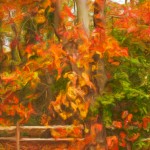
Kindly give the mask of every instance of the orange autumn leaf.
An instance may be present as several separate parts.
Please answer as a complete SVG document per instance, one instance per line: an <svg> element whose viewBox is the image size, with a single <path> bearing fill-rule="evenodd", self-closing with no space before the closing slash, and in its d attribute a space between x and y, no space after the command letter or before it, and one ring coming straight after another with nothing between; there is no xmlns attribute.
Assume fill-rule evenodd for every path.
<svg viewBox="0 0 150 150"><path fill-rule="evenodd" d="M51 132L52 137L57 138L62 138L67 137L68 133L67 133L66 129L62 128L55 128L57 129L52 129L50 130Z"/></svg>
<svg viewBox="0 0 150 150"><path fill-rule="evenodd" d="M9 83L15 80L16 80L16 79L18 76L18 74L14 73L10 74L6 74L4 73L2 74L1 74L0 78L7 83Z"/></svg>
<svg viewBox="0 0 150 150"><path fill-rule="evenodd" d="M29 46L28 44L25 50L28 54L31 54L33 52L32 47L33 45L31 43Z"/></svg>
<svg viewBox="0 0 150 150"><path fill-rule="evenodd" d="M131 25L127 30L128 34L129 33L137 32L138 30L138 29L135 25Z"/></svg>
<svg viewBox="0 0 150 150"><path fill-rule="evenodd" d="M139 138L140 134L141 133L135 133L130 137L127 139L132 142L133 142Z"/></svg>
<svg viewBox="0 0 150 150"><path fill-rule="evenodd" d="M110 136L106 138L108 146L108 150L119 150L118 142L118 138L115 136Z"/></svg>
<svg viewBox="0 0 150 150"><path fill-rule="evenodd" d="M26 116L25 108L21 103L17 108L16 110L18 114L21 118L25 118Z"/></svg>
<svg viewBox="0 0 150 150"><path fill-rule="evenodd" d="M120 64L120 62L116 61L112 60L114 59L109 59L109 61L112 65L119 66Z"/></svg>
<svg viewBox="0 0 150 150"><path fill-rule="evenodd" d="M126 119L127 119L128 122L132 122L131 121L133 117L133 115L131 114L129 114Z"/></svg>
<svg viewBox="0 0 150 150"><path fill-rule="evenodd" d="M34 110L31 102L29 102L28 105L28 114L35 114L35 111Z"/></svg>
<svg viewBox="0 0 150 150"><path fill-rule="evenodd" d="M126 118L124 122L124 125L127 126L131 121L133 117L132 113L131 115L130 113Z"/></svg>
<svg viewBox="0 0 150 150"><path fill-rule="evenodd" d="M82 130L78 127L74 127L72 132L72 136L75 137L82 137Z"/></svg>
<svg viewBox="0 0 150 150"><path fill-rule="evenodd" d="M102 127L103 128L102 124L96 124L95 127L98 131L102 131Z"/></svg>
<svg viewBox="0 0 150 150"><path fill-rule="evenodd" d="M120 133L120 137L123 139L127 138L126 137L126 135L123 131L121 132Z"/></svg>
<svg viewBox="0 0 150 150"><path fill-rule="evenodd" d="M125 119L128 115L128 111L123 111L122 114L121 118L122 116L122 119Z"/></svg>
<svg viewBox="0 0 150 150"><path fill-rule="evenodd" d="M122 128L122 123L118 121L113 121L112 125L116 128L120 128L118 129Z"/></svg>
<svg viewBox="0 0 150 150"><path fill-rule="evenodd" d="M3 125L10 125L10 122L4 118L0 118L0 124Z"/></svg>
<svg viewBox="0 0 150 150"><path fill-rule="evenodd" d="M41 124L46 126L49 125L49 122L51 118L45 114L42 114L40 122Z"/></svg>
<svg viewBox="0 0 150 150"><path fill-rule="evenodd" d="M93 83L91 82L89 77L88 74L87 75L84 71L82 74L82 76L86 84L87 85L91 88L95 90L93 91L96 91L96 89Z"/></svg>
<svg viewBox="0 0 150 150"><path fill-rule="evenodd" d="M71 7L70 9L66 4L64 7L64 10L62 10L68 14L66 15L73 19L75 18L75 17L71 11Z"/></svg>
<svg viewBox="0 0 150 150"><path fill-rule="evenodd" d="M17 104L19 103L19 99L15 96L13 97L13 101L16 105Z"/></svg>
<svg viewBox="0 0 150 150"><path fill-rule="evenodd" d="M94 123L91 127L90 131L91 133L92 141L95 142L96 137L99 133L100 134L103 129L103 125L98 123Z"/></svg>
<svg viewBox="0 0 150 150"><path fill-rule="evenodd" d="M14 93L10 93L12 94L9 94L5 100L5 103L14 104L18 104L19 103L19 99Z"/></svg>
<svg viewBox="0 0 150 150"><path fill-rule="evenodd" d="M143 124L142 122L136 121L137 122L132 122L133 125L139 127L137 128L142 128Z"/></svg>
<svg viewBox="0 0 150 150"><path fill-rule="evenodd" d="M121 139L120 143L119 141L119 146L124 147L128 146L127 145L126 140L125 139Z"/></svg>

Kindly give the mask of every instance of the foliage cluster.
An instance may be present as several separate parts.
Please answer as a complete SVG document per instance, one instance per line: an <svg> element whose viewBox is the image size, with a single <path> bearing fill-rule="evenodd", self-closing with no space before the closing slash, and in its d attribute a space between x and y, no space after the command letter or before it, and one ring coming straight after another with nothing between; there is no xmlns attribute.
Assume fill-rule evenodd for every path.
<svg viewBox="0 0 150 150"><path fill-rule="evenodd" d="M77 124L84 123L88 120L92 120L93 116L98 114L102 119L108 129L107 142L111 149L118 147L118 139L120 148L124 148L134 142L134 148L141 148L146 145L141 139L149 136L150 128L149 124L150 120L150 59L150 43L150 4L147 0L133 7L122 5L118 5L111 2L107 3L106 14L106 21L105 25L100 22L96 27L91 20L91 28L89 38L86 34L81 23L77 23L78 19L73 1L68 4L64 1L61 11L60 17L62 21L60 28L55 29L55 0L34 1L28 0L24 1L20 0L11 1L1 1L0 10L0 91L0 125L10 125L19 122L23 124L29 120L29 124L41 124L46 125L59 123L60 124ZM100 91L100 87L103 83L104 72L102 72L102 61L104 61L108 80L104 90ZM93 128L102 129L101 125L95 124ZM92 6L89 11L93 11L93 4L90 0L89 6ZM94 18L98 20L100 15L95 15ZM102 1L97 1L101 6ZM92 139L90 138L87 143ZM38 118L39 120L33 119Z"/></svg>
<svg viewBox="0 0 150 150"><path fill-rule="evenodd" d="M114 64L108 64L107 69L109 74L109 81L103 96L98 97L94 107L92 108L93 114L97 113L99 109L103 108L103 116L106 127L110 128L113 124L115 131L114 136L115 133L119 140L120 148L128 146L128 142L133 142L133 149L144 149L148 144L142 141L142 138L149 137L150 129L150 125L148 120L150 120L150 74L150 60L149 29L150 22L149 21L149 1L144 1L146 2L132 8L129 6L120 6L114 10L112 4L108 6L108 15L112 15L113 19L108 22L108 26L111 27L110 34L118 40L120 45L124 47L128 47L129 53L129 57L113 58L116 63ZM121 10L122 14L118 14L119 10ZM133 141L138 140L135 142Z"/></svg>

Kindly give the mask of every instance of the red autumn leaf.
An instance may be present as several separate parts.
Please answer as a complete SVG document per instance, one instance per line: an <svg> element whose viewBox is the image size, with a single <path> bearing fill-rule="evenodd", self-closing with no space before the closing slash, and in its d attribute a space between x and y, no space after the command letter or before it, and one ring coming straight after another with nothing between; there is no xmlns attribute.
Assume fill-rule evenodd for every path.
<svg viewBox="0 0 150 150"><path fill-rule="evenodd" d="M5 122L4 118L0 118L0 124L4 124Z"/></svg>
<svg viewBox="0 0 150 150"><path fill-rule="evenodd" d="M142 16L144 21L146 24L150 24L150 12L147 13Z"/></svg>
<svg viewBox="0 0 150 150"><path fill-rule="evenodd" d="M143 120L143 127L145 130L148 126L149 123L150 125L150 117L144 117Z"/></svg>
<svg viewBox="0 0 150 150"><path fill-rule="evenodd" d="M14 39L11 43L10 46L12 50L15 46L17 46L19 42L18 39Z"/></svg>
<svg viewBox="0 0 150 150"><path fill-rule="evenodd" d="M111 79L112 77L112 75L108 72L106 75L108 79Z"/></svg>
<svg viewBox="0 0 150 150"><path fill-rule="evenodd" d="M38 34L36 34L35 38L37 42L42 42L42 37Z"/></svg>

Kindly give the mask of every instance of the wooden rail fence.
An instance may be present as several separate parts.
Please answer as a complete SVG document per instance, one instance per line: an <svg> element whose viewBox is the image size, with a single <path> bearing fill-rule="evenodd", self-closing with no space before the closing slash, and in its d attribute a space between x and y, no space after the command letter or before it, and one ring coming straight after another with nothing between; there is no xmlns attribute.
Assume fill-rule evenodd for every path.
<svg viewBox="0 0 150 150"><path fill-rule="evenodd" d="M24 137L26 136L20 134L23 132L26 132L31 134L33 135L34 133L38 134L36 133L40 134L47 130L68 129L72 128L70 129L77 128L82 130L82 131L84 130L84 126L82 125L75 126L73 125L67 125L61 126L63 125L44 126L21 126L18 124L15 126L8 126L10 127L4 126L0 126L0 135L3 131L4 134L6 132L14 136L0 136L0 141L12 141L16 142L16 150L20 150L20 142L24 142L41 141L58 142L65 142L78 141L82 141L84 140L84 136L83 135L79 137L78 136L74 137L69 136L64 137L56 138L52 136L47 138L43 137L39 137L38 138L36 134L35 136L37 137ZM143 142L150 142L150 137L148 138L142 139ZM113 128L110 129L113 130Z"/></svg>
<svg viewBox="0 0 150 150"><path fill-rule="evenodd" d="M6 127L0 126L0 133L6 131L12 134L14 134L14 136L8 137L0 137L0 141L12 141L16 142L16 149L19 150L20 150L20 142L35 141L49 141L53 142L60 141L67 142L71 141L69 142L76 140L76 141L80 141L84 140L84 137L72 137L52 138L54 137L47 138L43 138L41 137L37 138L29 137L25 137L21 136L21 132L25 131L30 132L32 129L32 131L36 130L36 133L38 130L39 134L41 131L41 133L47 130L48 129L59 129L57 128L65 129L70 128L77 127L81 129L83 129L83 126L82 125L78 126L68 125L63 126L59 125L53 126L21 126L18 124L15 126Z"/></svg>

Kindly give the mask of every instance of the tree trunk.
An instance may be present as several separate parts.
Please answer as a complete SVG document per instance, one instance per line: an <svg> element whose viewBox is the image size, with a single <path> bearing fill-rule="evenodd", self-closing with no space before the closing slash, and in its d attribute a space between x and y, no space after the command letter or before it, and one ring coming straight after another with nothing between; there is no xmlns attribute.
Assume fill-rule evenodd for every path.
<svg viewBox="0 0 150 150"><path fill-rule="evenodd" d="M97 54L94 55L94 60L97 65L96 75L98 75L93 79L95 80L95 84L97 88L97 95L102 95L103 93L103 91L107 81L107 76L106 76L104 60ZM99 29L101 31L104 31L105 21L105 16L104 12L105 6L105 0L100 0L102 1L96 0L95 0L94 5L94 24L95 28ZM106 138L106 130L103 121L103 107L99 108L101 109L98 118L97 123L102 126L102 130L100 131L96 129L95 128L96 136L96 141L97 145L96 147L98 147L103 150L108 150ZM101 34L100 37L103 36L102 32L98 33ZM100 42L103 43L103 40L98 41ZM105 37L101 37L103 38ZM98 148L94 148L96 149Z"/></svg>
<svg viewBox="0 0 150 150"><path fill-rule="evenodd" d="M97 68L96 74L102 76L95 77L95 82L97 89L97 94L96 96L94 91L90 93L90 97L95 97L98 95L102 94L102 92L105 86L107 80L106 76L105 71L104 61L97 55L95 53L95 56L93 58L98 69ZM88 38L90 34L89 25L89 18L88 13L87 0L76 0L77 10L77 18L79 25L81 22L82 27L85 32L85 34L87 37ZM102 130L100 131L95 127L93 127L93 132L96 132L94 133L90 133L96 135L95 140L96 145L93 146L93 145L88 148L95 150L101 148L101 150L107 150L106 135L105 128L102 121L102 114L101 112L98 120L98 124L102 125ZM94 22L95 28L104 28L105 21L104 18L104 12L105 0L101 2L100 4L98 0L94 3L95 8L94 11ZM78 43L73 40L75 39L72 39L72 41L63 42L64 39L65 41L65 37L60 37L62 36L58 34L59 38L61 38L62 42L66 44L63 45L64 50L69 52L69 55L72 55L78 51ZM62 26L62 20L60 20L60 10L62 3L58 0L55 5L56 6L55 11L55 23L54 27L57 29ZM73 71L80 75L81 74L83 70L80 69L76 66L77 65L70 62L72 68L72 72ZM94 122L92 126L95 126L95 122ZM101 16L98 19L97 15ZM92 75L89 71L89 76Z"/></svg>
<svg viewBox="0 0 150 150"><path fill-rule="evenodd" d="M86 34L87 34L88 37L90 32L89 29L89 21L88 8L87 4L88 0L76 0L77 10L77 17L78 23L81 23L83 28L84 29Z"/></svg>
<svg viewBox="0 0 150 150"><path fill-rule="evenodd" d="M22 59L22 57L20 47L20 42L19 44L20 40L19 33L17 29L17 27L15 23L12 23L11 28L14 34L14 38L11 42L10 46L11 48L11 52L12 60L11 69L14 70L16 65L19 65L21 63Z"/></svg>
<svg viewBox="0 0 150 150"><path fill-rule="evenodd" d="M0 63L2 61L3 53L3 40L1 34L0 36Z"/></svg>
<svg viewBox="0 0 150 150"><path fill-rule="evenodd" d="M63 0L55 0L57 1L53 4L55 5L54 8L55 6L54 17L54 28L57 29L60 27L61 22L60 13Z"/></svg>

